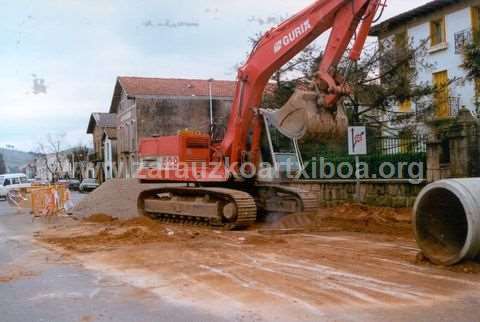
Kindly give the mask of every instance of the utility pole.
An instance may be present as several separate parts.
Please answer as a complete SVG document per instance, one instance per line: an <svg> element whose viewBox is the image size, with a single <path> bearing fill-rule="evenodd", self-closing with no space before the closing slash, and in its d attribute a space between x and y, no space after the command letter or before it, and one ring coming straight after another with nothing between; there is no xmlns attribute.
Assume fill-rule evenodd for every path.
<svg viewBox="0 0 480 322"><path fill-rule="evenodd" d="M208 81L209 85L209 105L210 123L210 135L213 136L214 121L213 116L213 102L212 91L212 87L214 79L212 78L211 77Z"/></svg>

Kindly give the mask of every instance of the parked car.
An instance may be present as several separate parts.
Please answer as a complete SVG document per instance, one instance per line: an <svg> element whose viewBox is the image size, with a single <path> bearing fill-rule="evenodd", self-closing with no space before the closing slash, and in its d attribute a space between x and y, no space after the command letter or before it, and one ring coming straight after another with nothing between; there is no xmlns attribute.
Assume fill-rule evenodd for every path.
<svg viewBox="0 0 480 322"><path fill-rule="evenodd" d="M22 188L26 188L31 186L31 184L29 183L25 174L4 174L0 175L0 199L6 200L7 196L10 191Z"/></svg>
<svg viewBox="0 0 480 322"><path fill-rule="evenodd" d="M96 180L97 179L84 179L81 183L79 187L79 191L82 192L87 192L92 191L99 187L99 185Z"/></svg>
<svg viewBox="0 0 480 322"><path fill-rule="evenodd" d="M80 187L80 181L75 179L71 179L70 181L69 179L69 184L68 186L70 190L75 191L79 191Z"/></svg>
<svg viewBox="0 0 480 322"><path fill-rule="evenodd" d="M56 183L56 184L61 185L62 185L66 188L70 187L69 186L69 180L58 180Z"/></svg>

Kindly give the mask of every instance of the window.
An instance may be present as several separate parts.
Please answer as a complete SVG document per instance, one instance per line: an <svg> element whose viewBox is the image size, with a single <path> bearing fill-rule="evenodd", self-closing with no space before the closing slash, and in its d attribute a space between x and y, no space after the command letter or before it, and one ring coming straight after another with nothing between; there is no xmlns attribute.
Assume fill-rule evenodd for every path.
<svg viewBox="0 0 480 322"><path fill-rule="evenodd" d="M14 185L16 185L20 184L20 178L18 177L14 178L13 177L13 181L12 179Z"/></svg>
<svg viewBox="0 0 480 322"><path fill-rule="evenodd" d="M125 145L126 151L130 152L131 150L131 127L128 123L124 126L126 126L126 130Z"/></svg>
<svg viewBox="0 0 480 322"><path fill-rule="evenodd" d="M442 18L434 20L430 22L430 30L431 46L435 46L446 42L446 36L445 19L443 16Z"/></svg>
<svg viewBox="0 0 480 322"><path fill-rule="evenodd" d="M412 111L412 104L411 100L407 99L402 102L400 102L400 104L399 111L405 113L413 112Z"/></svg>
<svg viewBox="0 0 480 322"><path fill-rule="evenodd" d="M406 49L408 44L408 35L406 31L402 31L402 32L397 33L394 38L395 48L400 49Z"/></svg>
<svg viewBox="0 0 480 322"><path fill-rule="evenodd" d="M408 54L408 35L407 31L403 31L398 33L394 37L394 41L395 49L398 61L403 63L399 67L399 71L401 74L403 79L406 80L410 78L411 74L411 67L410 62L406 60ZM412 111L412 102L408 98L403 101L399 101L399 112L403 112L407 113ZM405 63L402 62L405 61Z"/></svg>
<svg viewBox="0 0 480 322"><path fill-rule="evenodd" d="M12 184L11 183L10 179L5 179L4 184L4 186L8 186Z"/></svg>
<svg viewBox="0 0 480 322"><path fill-rule="evenodd" d="M450 115L449 102L448 78L448 71L441 71L433 74L433 83L436 88L436 91L434 96L435 104L435 115L440 118L448 117Z"/></svg>
<svg viewBox="0 0 480 322"><path fill-rule="evenodd" d="M24 184L28 182L27 179L28 178L22 177L21 176L20 180L22 184Z"/></svg>
<svg viewBox="0 0 480 322"><path fill-rule="evenodd" d="M471 11L472 28L474 39L476 40L478 39L478 35L480 31L480 8L478 7L473 7L472 6Z"/></svg>
<svg viewBox="0 0 480 322"><path fill-rule="evenodd" d="M133 122L133 120L130 129L131 127L131 135L130 137L131 141L131 145L130 152L135 152L136 150L136 139L135 130L135 126Z"/></svg>

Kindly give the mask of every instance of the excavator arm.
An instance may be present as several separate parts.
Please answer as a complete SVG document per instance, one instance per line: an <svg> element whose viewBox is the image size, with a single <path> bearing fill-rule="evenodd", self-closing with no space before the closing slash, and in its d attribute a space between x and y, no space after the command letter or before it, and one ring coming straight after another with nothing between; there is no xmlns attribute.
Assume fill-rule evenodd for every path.
<svg viewBox="0 0 480 322"><path fill-rule="evenodd" d="M219 148L223 157L229 157L232 163L240 162L244 159L242 155L249 155L249 159L254 162L258 161L262 124L262 119L259 108L265 87L274 73L326 31L331 28L331 33L316 75L315 84L317 89L324 89L317 101L324 114L326 109L334 110L339 98L347 92L348 88L334 79L333 70L345 53L352 39L356 34L356 39L349 58L354 61L358 60L365 43L370 28L377 11L383 5L382 0L318 0L313 4L268 32L259 40L245 64L239 69L236 90L226 134ZM292 121L289 119L296 119L296 115L300 115L307 125L301 125L303 130L294 129L297 133L290 135L292 137L302 135L308 130L304 126L316 126L308 123L306 118L312 116L291 104L286 108L273 116L274 124L281 129L282 125ZM250 130L254 133L249 151L246 150ZM288 128L284 133L288 134Z"/></svg>

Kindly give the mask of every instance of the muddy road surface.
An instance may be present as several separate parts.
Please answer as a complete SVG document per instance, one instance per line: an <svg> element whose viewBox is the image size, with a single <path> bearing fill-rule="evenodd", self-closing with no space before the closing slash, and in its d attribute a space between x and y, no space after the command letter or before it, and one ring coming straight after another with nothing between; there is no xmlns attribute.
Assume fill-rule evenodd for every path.
<svg viewBox="0 0 480 322"><path fill-rule="evenodd" d="M193 310L229 320L262 321L408 321L416 320L465 321L477 320L480 313L480 284L479 265L472 262L450 269L434 266L422 260L411 233L409 210L397 210L348 205L332 209L324 209L314 216L301 214L285 217L271 218L247 231L231 232L163 224L147 219L115 220L108 216L97 214L83 221L58 223L34 235L37 244L78 263L88 270L133 287L167 302L174 306L189 307Z"/></svg>

